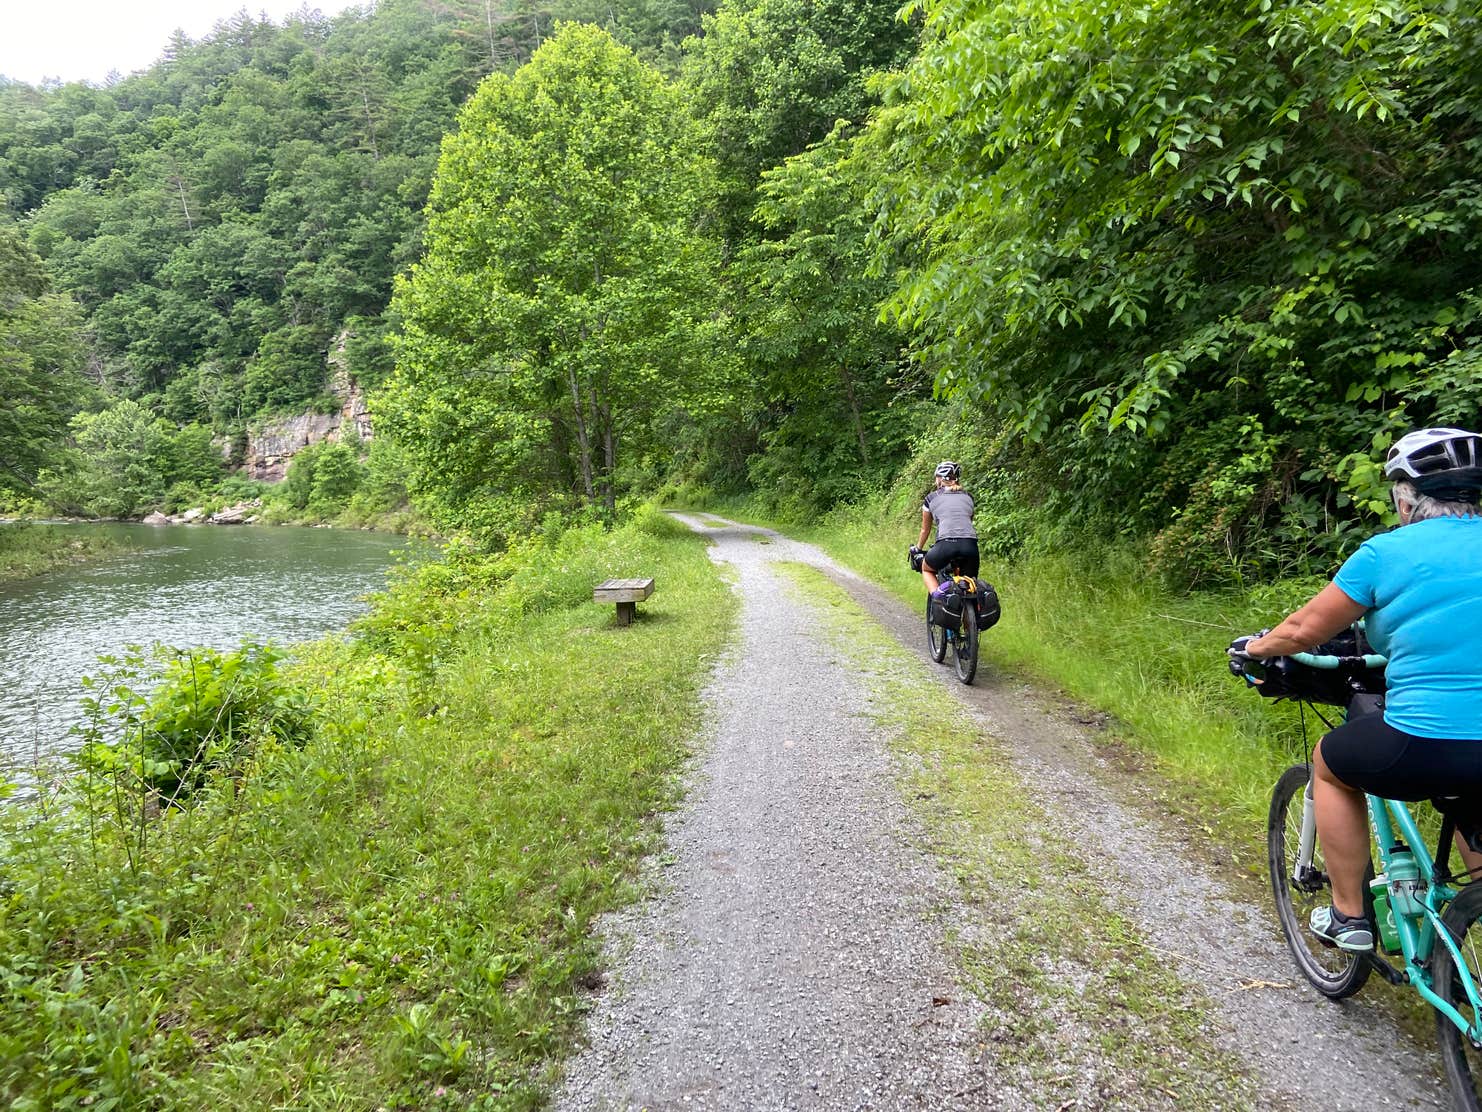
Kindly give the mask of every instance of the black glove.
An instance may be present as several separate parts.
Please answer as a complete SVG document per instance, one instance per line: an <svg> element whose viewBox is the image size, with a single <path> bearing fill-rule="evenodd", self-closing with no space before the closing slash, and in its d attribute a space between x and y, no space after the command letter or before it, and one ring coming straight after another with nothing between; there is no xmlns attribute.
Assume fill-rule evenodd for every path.
<svg viewBox="0 0 1482 1112"><path fill-rule="evenodd" d="M924 559L924 555L920 549L915 545L911 545L908 550L908 561L913 571L920 572Z"/></svg>

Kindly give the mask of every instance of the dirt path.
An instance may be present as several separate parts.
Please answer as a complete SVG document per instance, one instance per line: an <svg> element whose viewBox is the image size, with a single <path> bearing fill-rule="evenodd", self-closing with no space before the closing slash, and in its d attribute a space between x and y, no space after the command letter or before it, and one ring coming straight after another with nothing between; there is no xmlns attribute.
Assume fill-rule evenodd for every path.
<svg viewBox="0 0 1482 1112"><path fill-rule="evenodd" d="M1242 905L1148 822L1086 735L1049 701L991 667L991 642L976 686L964 688L920 652L899 655L907 680L951 708L965 706L983 732L1001 743L1017 783L1049 822L1025 838L1073 846L1096 865L1105 893L1179 985L1167 1007L1201 1015L1189 1045L1144 1048L1167 1065L1167 1080L1138 1086L1107 1062L1095 1007L1073 1014L1017 984L1012 1007L996 992L973 996L963 965L979 910L927 850L939 838L900 797L901 761L871 699L870 680L820 633L818 614L790 583L782 564L805 564L827 573L883 629L913 651L921 637L919 617L812 548L759 529L680 515L713 540L712 557L732 570L742 602L740 643L711 686L713 732L681 815L655 868L659 896L607 924L612 976L589 1022L589 1048L572 1061L556 1106L565 1109L974 1109L1136 1107L1425 1108L1443 1104L1433 1047L1413 1044L1363 998L1335 1007L1299 985L1264 909ZM1054 1008L1048 1061L1026 1064L1005 1033ZM1167 1040L1169 1027L1151 1025L1147 1038Z"/></svg>

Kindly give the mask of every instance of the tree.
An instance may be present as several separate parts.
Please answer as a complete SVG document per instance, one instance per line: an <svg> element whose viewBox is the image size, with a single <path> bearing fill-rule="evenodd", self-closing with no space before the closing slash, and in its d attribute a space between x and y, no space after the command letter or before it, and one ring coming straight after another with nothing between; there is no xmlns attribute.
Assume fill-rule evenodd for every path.
<svg viewBox="0 0 1482 1112"><path fill-rule="evenodd" d="M875 180L870 164L841 126L827 141L763 174L754 220L765 236L741 252L732 275L743 292L737 316L738 344L758 393L764 451L751 461L751 477L758 487L807 504L827 506L857 496L862 484L884 480L902 460L917 412L910 404L895 405L904 362L899 334L878 321L879 307L892 288L885 277L870 277L870 217L866 203Z"/></svg>
<svg viewBox="0 0 1482 1112"><path fill-rule="evenodd" d="M0 491L32 492L40 471L53 463L69 419L86 398L87 391L81 373L86 357L79 308L66 296L50 292L49 279L41 260L29 250L14 230L0 224Z"/></svg>
<svg viewBox="0 0 1482 1112"><path fill-rule="evenodd" d="M86 509L105 516L132 516L162 503L170 481L171 429L136 401L125 399L100 412L79 414L70 425L82 458L75 484Z"/></svg>
<svg viewBox="0 0 1482 1112"><path fill-rule="evenodd" d="M861 122L876 100L867 87L873 75L907 62L915 42L915 29L897 17L898 3L875 0L730 0L704 19L704 34L689 43L684 72L691 105L698 115L717 168L717 189L722 226L731 241L749 238L748 222L757 199L754 192L762 174L825 139L840 120Z"/></svg>
<svg viewBox="0 0 1482 1112"><path fill-rule="evenodd" d="M414 456L418 488L457 513L484 495L540 500L564 486L615 517L619 455L646 446L654 414L703 392L714 245L695 230L698 184L705 171L674 88L598 28L567 23L515 75L486 78L445 144L430 204L428 253L397 291L394 309L405 322L396 375L379 411Z"/></svg>
<svg viewBox="0 0 1482 1112"><path fill-rule="evenodd" d="M1206 560L1225 560L1307 498L1318 522L1352 500L1376 505L1370 448L1403 426L1474 413L1482 391L1482 209L1474 202L1482 175L1482 95L1476 82L1482 20L1467 6L1421 0L1131 5L1075 0L1034 5L927 0L915 5L931 35L917 60L890 83L871 137L882 172L883 256L907 261L890 307L943 392L972 400L1050 455L1074 513L1112 512L1121 527L1164 529L1170 559L1203 549ZM1291 535L1322 532L1294 520Z"/></svg>

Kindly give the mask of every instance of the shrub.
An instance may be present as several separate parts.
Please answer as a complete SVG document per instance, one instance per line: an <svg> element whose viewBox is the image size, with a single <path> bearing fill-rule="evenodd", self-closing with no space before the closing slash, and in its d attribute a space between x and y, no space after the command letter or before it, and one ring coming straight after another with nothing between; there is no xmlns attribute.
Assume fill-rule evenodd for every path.
<svg viewBox="0 0 1482 1112"><path fill-rule="evenodd" d="M108 786L155 793L172 802L194 790L212 770L237 768L264 740L299 747L314 733L314 715L309 696L283 677L277 666L283 655L271 646L246 643L236 651L156 649L152 662L160 669L151 673L149 657L136 651L119 660L104 657L103 664L123 667L111 675L99 695L83 700L90 724L82 730L86 743L79 758L85 767L104 774ZM140 692L158 680L148 696Z"/></svg>

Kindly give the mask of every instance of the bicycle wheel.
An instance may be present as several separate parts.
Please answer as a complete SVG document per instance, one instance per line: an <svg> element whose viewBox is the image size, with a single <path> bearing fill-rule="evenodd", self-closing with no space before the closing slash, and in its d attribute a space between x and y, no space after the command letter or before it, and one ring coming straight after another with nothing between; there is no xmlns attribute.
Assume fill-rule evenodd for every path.
<svg viewBox="0 0 1482 1112"><path fill-rule="evenodd" d="M1312 866L1303 875L1293 876L1303 818L1304 796L1309 777L1308 765L1294 765L1281 775L1273 793L1268 822L1268 859L1273 895L1279 922L1294 961L1307 980L1322 994L1336 1001L1356 993L1367 980L1373 967L1363 956L1323 945L1309 930L1308 923L1312 910L1330 902L1331 894L1319 847L1314 846Z"/></svg>
<svg viewBox="0 0 1482 1112"><path fill-rule="evenodd" d="M931 658L935 663L942 663L945 657L947 649L947 632L945 627L932 622L931 618L932 606L929 595L926 605L926 623L928 647Z"/></svg>
<svg viewBox="0 0 1482 1112"><path fill-rule="evenodd" d="M978 662L978 630L976 608L970 599L968 604L965 608L961 625L953 642L957 675L962 684L970 684L974 678Z"/></svg>
<svg viewBox="0 0 1482 1112"><path fill-rule="evenodd" d="M1463 1112L1479 1112L1482 1108L1482 1049L1458 1029L1455 1023L1438 1010L1437 1029L1445 1071L1453 1093L1453 1107ZM1482 985L1482 928L1476 924L1482 913L1482 885L1473 885L1463 889L1442 915L1442 921L1457 943L1473 985ZM1451 954L1442 941L1438 940L1431 958L1432 983L1437 995L1457 1009L1468 1022L1476 1023L1477 1015L1462 985Z"/></svg>

